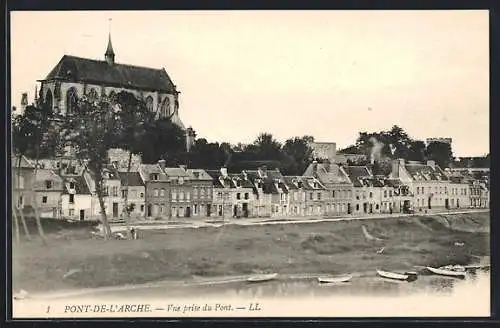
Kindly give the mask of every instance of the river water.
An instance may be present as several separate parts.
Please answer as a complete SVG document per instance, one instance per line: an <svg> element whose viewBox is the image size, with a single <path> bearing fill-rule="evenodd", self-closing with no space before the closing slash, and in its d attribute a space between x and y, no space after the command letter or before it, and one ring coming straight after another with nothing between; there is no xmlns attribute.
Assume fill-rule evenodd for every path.
<svg viewBox="0 0 500 328"><path fill-rule="evenodd" d="M454 316L490 316L490 271L478 270L462 279L432 275L420 275L415 282L402 282L389 280L370 274L355 274L350 282L324 285L317 282L317 275L280 275L275 280L258 283L249 283L243 277L201 278L186 282L176 282L168 281L138 286L126 286L83 291L79 294L72 293L37 296L14 302L14 317L24 318L45 316L64 317L121 317L125 316L142 317L361 317L395 317L422 316L447 317ZM91 307L101 304L125 304L148 304L153 311L142 313L87 313L67 311L69 306L77 307L86 304Z"/></svg>

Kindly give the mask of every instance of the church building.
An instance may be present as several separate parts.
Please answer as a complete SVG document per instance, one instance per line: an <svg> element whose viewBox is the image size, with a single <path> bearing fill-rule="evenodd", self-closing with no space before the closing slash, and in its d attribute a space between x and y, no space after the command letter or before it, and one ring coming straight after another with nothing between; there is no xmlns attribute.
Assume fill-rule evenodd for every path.
<svg viewBox="0 0 500 328"><path fill-rule="evenodd" d="M39 80L41 88L38 96L51 106L53 110L61 114L68 114L75 110L78 98L85 95L92 100L104 96L111 97L121 91L127 91L146 102L147 107L156 114L156 118L170 117L172 121L186 132L188 151L195 137L193 129L185 127L179 116L179 92L164 68L159 69L129 65L115 62L115 55L111 40L111 35L109 35L107 48L103 60L97 60L67 55L64 55L58 63L43 80Z"/></svg>

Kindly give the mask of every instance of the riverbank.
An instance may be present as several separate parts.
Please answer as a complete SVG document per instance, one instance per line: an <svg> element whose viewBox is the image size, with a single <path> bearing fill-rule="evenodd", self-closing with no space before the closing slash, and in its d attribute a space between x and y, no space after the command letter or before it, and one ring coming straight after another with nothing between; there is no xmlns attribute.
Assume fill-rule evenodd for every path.
<svg viewBox="0 0 500 328"><path fill-rule="evenodd" d="M328 274L371 271L381 267L390 270L415 270L415 266L439 266L452 263L465 265L475 262L478 257L489 255L489 213L472 213L466 214L441 215L300 224L250 226L232 225L194 229L141 230L142 238L138 240L101 240L91 236L90 229L81 229L48 234L49 243L44 247L39 239L24 242L13 248L13 290L25 289L30 292L41 292L146 283L161 280L189 281L196 277L215 277L268 272L278 272L284 274L298 274L306 272L314 272Z"/></svg>

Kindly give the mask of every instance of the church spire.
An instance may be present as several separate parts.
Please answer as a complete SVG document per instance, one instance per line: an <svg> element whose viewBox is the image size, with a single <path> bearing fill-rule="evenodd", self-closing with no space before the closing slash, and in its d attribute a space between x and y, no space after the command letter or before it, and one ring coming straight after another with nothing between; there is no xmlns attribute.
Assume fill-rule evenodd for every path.
<svg viewBox="0 0 500 328"><path fill-rule="evenodd" d="M114 62L115 54L112 46L111 37L111 33L109 30L108 38L108 42L107 49L105 53L105 59L106 61L110 66L114 64ZM108 20L111 22L111 19Z"/></svg>

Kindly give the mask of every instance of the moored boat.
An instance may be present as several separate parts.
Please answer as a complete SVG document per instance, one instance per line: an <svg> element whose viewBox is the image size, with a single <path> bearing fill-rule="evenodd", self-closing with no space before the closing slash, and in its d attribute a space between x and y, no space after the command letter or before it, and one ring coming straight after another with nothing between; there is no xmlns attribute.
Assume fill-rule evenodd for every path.
<svg viewBox="0 0 500 328"><path fill-rule="evenodd" d="M249 277L247 279L248 282L262 282L272 280L276 278L278 274L276 273L272 273L268 274L262 274Z"/></svg>
<svg viewBox="0 0 500 328"><path fill-rule="evenodd" d="M440 268L426 267L427 269L428 270L433 273L439 275L447 276L461 278L465 278L466 274L464 271L457 271L444 269Z"/></svg>
<svg viewBox="0 0 500 328"><path fill-rule="evenodd" d="M340 276L332 276L318 277L318 282L323 283L338 283L347 282L351 280L353 276L349 275L342 275Z"/></svg>
<svg viewBox="0 0 500 328"><path fill-rule="evenodd" d="M378 275L384 278L389 279L403 281L408 281L415 280L417 276L412 273L407 273L403 274L399 273L391 272L380 270L376 270Z"/></svg>

